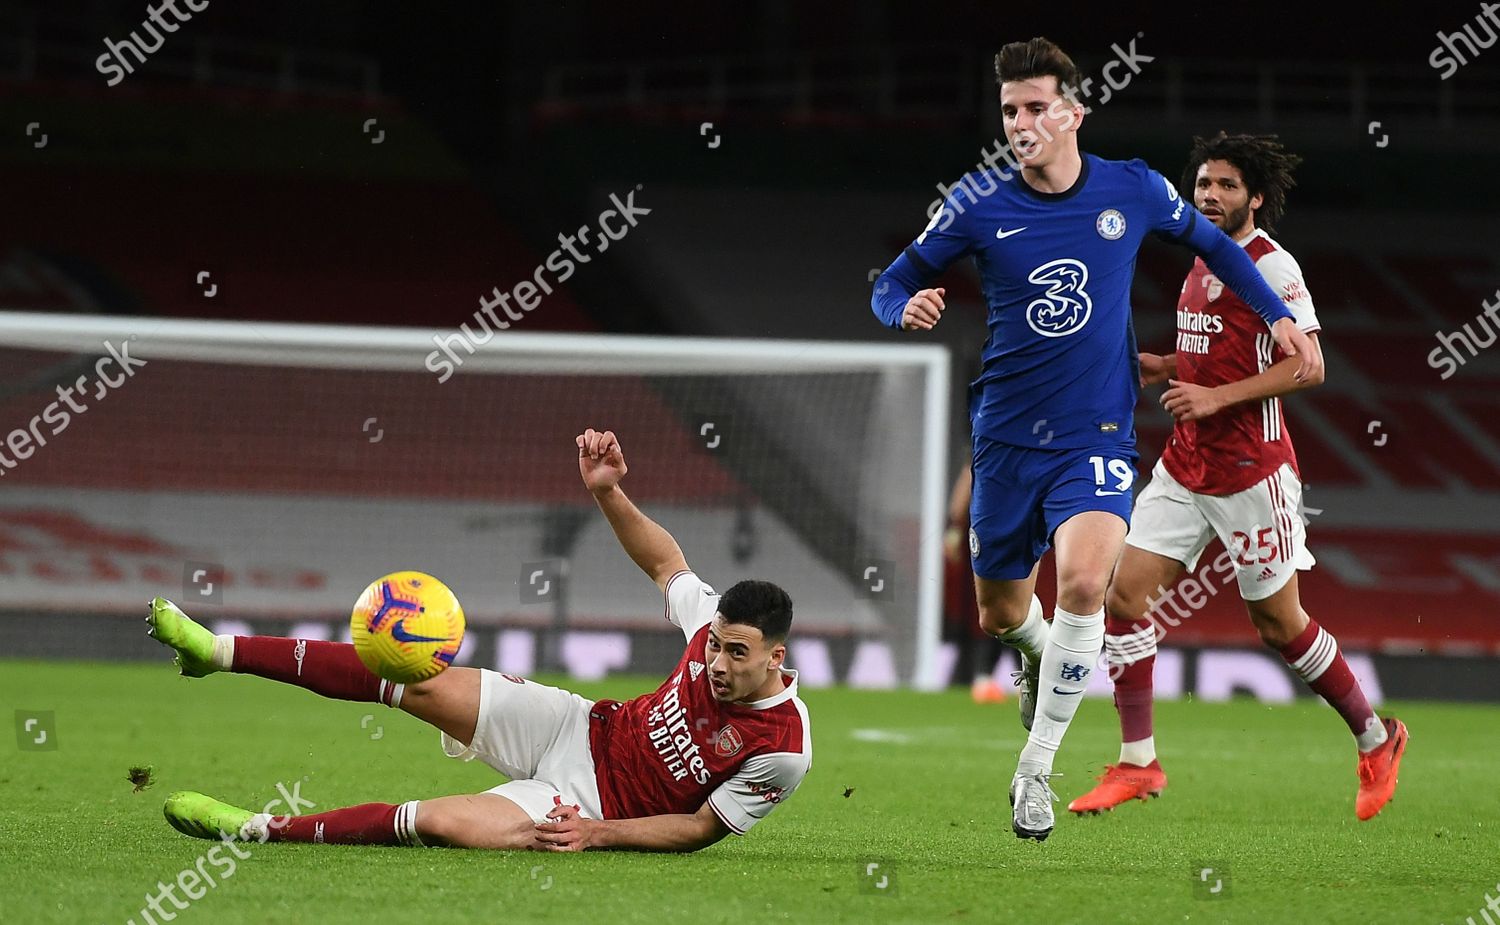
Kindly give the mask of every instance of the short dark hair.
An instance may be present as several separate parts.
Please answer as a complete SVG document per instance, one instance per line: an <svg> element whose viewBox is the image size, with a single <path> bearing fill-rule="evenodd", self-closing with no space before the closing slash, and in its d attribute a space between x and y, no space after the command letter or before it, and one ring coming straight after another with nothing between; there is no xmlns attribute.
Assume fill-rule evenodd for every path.
<svg viewBox="0 0 1500 925"><path fill-rule="evenodd" d="M1276 135L1228 134L1222 130L1209 140L1195 136L1182 183L1184 193L1190 197L1196 184L1198 170L1207 160L1224 160L1240 171L1249 196L1263 195L1263 204L1253 212L1257 226L1272 232L1284 213L1287 193L1295 184L1292 171L1303 161L1300 156L1287 152Z"/></svg>
<svg viewBox="0 0 1500 925"><path fill-rule="evenodd" d="M1081 84L1081 73L1070 57L1057 45L1045 37L1035 37L1027 41L1005 44L995 58L996 85L1011 81L1025 80L1052 75L1057 79L1059 94L1072 94Z"/></svg>
<svg viewBox="0 0 1500 925"><path fill-rule="evenodd" d="M751 626L758 629L766 640L774 644L784 641L789 631L793 614L792 600L784 590L771 582L756 580L743 580L730 587L720 598L718 610L726 622Z"/></svg>

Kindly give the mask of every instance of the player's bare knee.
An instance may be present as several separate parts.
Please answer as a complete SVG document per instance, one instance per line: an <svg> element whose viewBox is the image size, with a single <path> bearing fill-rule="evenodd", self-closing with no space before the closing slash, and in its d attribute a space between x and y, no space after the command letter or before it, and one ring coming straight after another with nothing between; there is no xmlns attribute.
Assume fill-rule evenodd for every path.
<svg viewBox="0 0 1500 925"><path fill-rule="evenodd" d="M456 796L421 802L417 812L416 821L417 832L425 844L437 846L499 850L524 850L532 848L534 841L529 828L517 825L515 819L499 818L485 805L486 801L477 796Z"/></svg>
<svg viewBox="0 0 1500 925"><path fill-rule="evenodd" d="M1094 570L1079 569L1070 571L1060 576L1058 606L1072 613L1085 614L1095 613L1103 607L1109 586L1109 581L1107 573L1102 574Z"/></svg>
<svg viewBox="0 0 1500 925"><path fill-rule="evenodd" d="M1141 619L1146 611L1143 601L1123 587L1118 582L1112 581L1107 589L1105 597L1105 608L1108 616L1117 620L1133 622Z"/></svg>
<svg viewBox="0 0 1500 925"><path fill-rule="evenodd" d="M1301 630L1292 614L1280 612L1275 608L1263 606L1263 602L1247 602L1249 613L1254 626L1263 643L1270 648L1280 650L1290 643L1300 634Z"/></svg>
<svg viewBox="0 0 1500 925"><path fill-rule="evenodd" d="M979 607L979 623L982 630L989 635L998 637L1018 627L1025 621L1029 608L1020 608L1008 607L999 602L989 604L981 603Z"/></svg>
<svg viewBox="0 0 1500 925"><path fill-rule="evenodd" d="M1264 599L1246 602L1247 610L1252 622L1264 644L1278 650L1289 644L1301 634L1308 624L1309 618L1301 606L1295 588L1287 587Z"/></svg>
<svg viewBox="0 0 1500 925"><path fill-rule="evenodd" d="M420 838L426 845L448 846L452 845L457 834L457 819L444 800L421 801L417 809L415 827Z"/></svg>
<svg viewBox="0 0 1500 925"><path fill-rule="evenodd" d="M1295 634L1288 632L1286 628L1276 621L1253 621L1258 634L1261 640L1267 647L1278 650L1282 649L1295 638Z"/></svg>

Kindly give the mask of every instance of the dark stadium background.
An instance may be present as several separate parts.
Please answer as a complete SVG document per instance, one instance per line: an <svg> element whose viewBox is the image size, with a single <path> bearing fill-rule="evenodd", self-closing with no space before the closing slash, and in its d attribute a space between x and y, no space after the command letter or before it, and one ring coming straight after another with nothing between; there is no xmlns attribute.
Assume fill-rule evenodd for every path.
<svg viewBox="0 0 1500 925"><path fill-rule="evenodd" d="M653 216L520 323L525 330L948 343L959 374L977 357L982 306L971 273L950 273L952 312L933 337L884 332L870 313L868 269L884 267L922 227L936 187L971 169L1000 130L990 63L999 44L1040 34L1056 40L1092 75L1133 39L1154 60L1085 121L1083 149L1107 157L1141 157L1175 180L1193 134L1272 130L1306 159L1278 237L1300 259L1325 328L1329 384L1285 402L1302 464L1318 568L1302 582L1305 606L1378 676L1384 696L1500 700L1500 351L1483 352L1445 381L1427 361L1439 334L1471 324L1500 289L1500 242L1493 165L1500 134L1500 49L1485 50L1446 81L1429 62L1438 36L1476 22L1479 3L1374 5L874 3L513 3L213 2L118 86L109 88L93 64L105 41L140 27L143 2L0 3L0 309L452 328L472 317L477 294L528 276L562 231L590 222L610 195L636 187ZM231 424L217 447L195 443L170 475L197 490L276 486L276 474L238 461L288 456L323 437L333 396L308 395L299 421L240 444ZM5 654L133 658L154 654L118 616L70 614L63 583L56 630L5 643ZM10 475L0 489L129 487L151 482L138 457L75 451ZM1141 254L1134 304L1142 348L1167 351L1186 252L1153 245ZM1198 689L1201 655L1253 651L1256 639L1234 594L1222 595L1165 641L1184 650L1183 690ZM15 530L39 530L60 544L129 542L15 518L0 524L1 586L17 567ZM307 475L328 490L354 490L364 476L383 486L432 476L372 462L373 470ZM1148 389L1138 411L1144 476L1170 427ZM533 474L538 450L511 448L510 491L545 495L556 484ZM34 402L0 395L5 430L32 414ZM207 299L194 277L210 265L223 295ZM461 430L472 407L429 409ZM472 488L451 471L439 492L459 498ZM245 394L233 414L276 416ZM1243 683L1263 693L1280 689L1251 670ZM632 667L657 670L669 641Z"/></svg>

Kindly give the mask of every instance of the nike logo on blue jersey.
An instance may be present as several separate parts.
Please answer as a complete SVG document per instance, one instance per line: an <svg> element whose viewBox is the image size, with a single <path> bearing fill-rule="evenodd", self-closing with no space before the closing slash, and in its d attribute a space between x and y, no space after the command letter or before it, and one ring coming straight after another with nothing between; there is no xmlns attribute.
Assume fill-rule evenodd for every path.
<svg viewBox="0 0 1500 925"><path fill-rule="evenodd" d="M404 617L399 619L391 626L390 635L395 641L403 643L426 642L446 642L445 637L430 637L408 633L404 628Z"/></svg>
<svg viewBox="0 0 1500 925"><path fill-rule="evenodd" d="M1124 493L1120 491L1108 491L1100 489L1096 489L1096 497L1118 496Z"/></svg>
<svg viewBox="0 0 1500 925"><path fill-rule="evenodd" d="M1082 690L1067 691L1054 687L1053 692L1059 695L1073 695L1082 693Z"/></svg>
<svg viewBox="0 0 1500 925"><path fill-rule="evenodd" d="M1008 231L997 228L996 235L996 239L1004 239L1027 229L1028 226L1024 226L1019 228L1015 228Z"/></svg>

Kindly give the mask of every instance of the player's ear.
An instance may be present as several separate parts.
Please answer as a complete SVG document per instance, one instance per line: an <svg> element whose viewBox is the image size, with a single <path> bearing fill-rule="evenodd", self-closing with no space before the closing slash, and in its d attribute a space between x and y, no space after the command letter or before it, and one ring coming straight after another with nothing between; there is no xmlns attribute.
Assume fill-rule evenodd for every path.
<svg viewBox="0 0 1500 925"><path fill-rule="evenodd" d="M768 667L772 669L779 669L782 665L784 661L786 653L786 647L784 642L773 643Z"/></svg>
<svg viewBox="0 0 1500 925"><path fill-rule="evenodd" d="M1251 197L1248 204L1250 209L1253 211L1259 210L1264 202L1264 198L1263 194L1257 193Z"/></svg>

